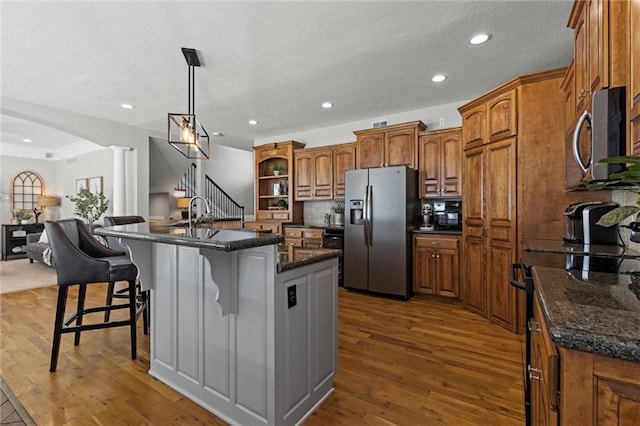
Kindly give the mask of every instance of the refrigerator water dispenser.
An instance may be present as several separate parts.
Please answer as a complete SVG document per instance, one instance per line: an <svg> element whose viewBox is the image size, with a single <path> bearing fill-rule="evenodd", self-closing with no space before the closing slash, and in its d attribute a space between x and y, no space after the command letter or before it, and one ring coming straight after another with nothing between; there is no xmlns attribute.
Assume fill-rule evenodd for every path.
<svg viewBox="0 0 640 426"><path fill-rule="evenodd" d="M364 201L362 200L350 200L349 204L350 218L350 224L355 225L364 225L363 216Z"/></svg>

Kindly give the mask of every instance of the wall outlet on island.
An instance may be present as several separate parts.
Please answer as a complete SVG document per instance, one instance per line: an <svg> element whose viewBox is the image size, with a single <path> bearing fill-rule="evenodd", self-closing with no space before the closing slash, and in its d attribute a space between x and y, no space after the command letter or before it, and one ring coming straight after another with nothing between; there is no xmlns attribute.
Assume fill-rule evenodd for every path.
<svg viewBox="0 0 640 426"><path fill-rule="evenodd" d="M444 118L440 118L439 121L439 126L444 126L445 124L445 120Z"/></svg>
<svg viewBox="0 0 640 426"><path fill-rule="evenodd" d="M287 288L287 295L288 307L289 309L297 305L297 303L296 286L294 285Z"/></svg>

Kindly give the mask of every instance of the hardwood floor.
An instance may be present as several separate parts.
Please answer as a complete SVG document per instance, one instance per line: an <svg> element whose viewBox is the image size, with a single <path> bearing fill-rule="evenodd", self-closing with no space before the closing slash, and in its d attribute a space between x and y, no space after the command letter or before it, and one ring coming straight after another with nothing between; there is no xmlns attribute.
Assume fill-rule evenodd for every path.
<svg viewBox="0 0 640 426"><path fill-rule="evenodd" d="M339 363L334 392L304 424L309 425L394 425L522 425L524 421L522 386L523 337L515 335L456 305L417 298L404 302L349 292L339 291ZM142 334L142 321L139 322L138 360L129 359L129 340L126 327L83 332L80 346L74 348L72 335L63 336L57 373L48 373L57 286L1 295L0 374L38 425L202 424L211 425L226 424L210 413L153 378L146 372L149 366L149 337ZM106 292L105 285L88 289L88 303L102 303Z"/></svg>

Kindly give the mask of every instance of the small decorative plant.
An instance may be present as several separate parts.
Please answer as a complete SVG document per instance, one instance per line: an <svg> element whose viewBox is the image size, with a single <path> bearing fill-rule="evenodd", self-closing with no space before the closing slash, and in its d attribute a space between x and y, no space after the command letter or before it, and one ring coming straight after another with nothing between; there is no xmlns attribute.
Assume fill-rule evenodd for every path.
<svg viewBox="0 0 640 426"><path fill-rule="evenodd" d="M285 209L287 208L287 201L283 199L278 199L274 204L275 207L279 207Z"/></svg>
<svg viewBox="0 0 640 426"><path fill-rule="evenodd" d="M280 165L276 165L278 164L271 166L271 169L274 174L275 175L279 175L280 173L285 171L285 167Z"/></svg>
<svg viewBox="0 0 640 426"><path fill-rule="evenodd" d="M32 215L31 213L25 211L19 210L14 210L13 212L13 216L18 222L25 221L31 219Z"/></svg>
<svg viewBox="0 0 640 426"><path fill-rule="evenodd" d="M618 189L632 192L638 195L639 197L635 205L620 206L603 215L596 224L606 227L610 227L620 223L629 217L640 212L640 157L628 156L619 156L601 159L599 163L626 164L631 164L627 169L619 172L610 174L609 180L602 182L595 182L587 185L587 189L590 191L605 189Z"/></svg>
<svg viewBox="0 0 640 426"><path fill-rule="evenodd" d="M331 209L334 214L344 214L345 208L343 204L342 203L338 203L331 207Z"/></svg>
<svg viewBox="0 0 640 426"><path fill-rule="evenodd" d="M91 192L86 188L82 188L76 196L67 196L75 205L74 214L85 220L90 228L97 219L107 211L109 203L105 196L102 192L95 194Z"/></svg>

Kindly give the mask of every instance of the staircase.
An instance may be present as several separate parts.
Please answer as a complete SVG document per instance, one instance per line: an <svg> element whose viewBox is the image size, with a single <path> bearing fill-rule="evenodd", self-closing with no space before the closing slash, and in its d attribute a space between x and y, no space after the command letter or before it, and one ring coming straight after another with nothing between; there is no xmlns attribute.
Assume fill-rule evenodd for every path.
<svg viewBox="0 0 640 426"><path fill-rule="evenodd" d="M240 228L244 227L244 206L240 205L234 200L217 184L207 175L205 175L204 189L201 195L206 199L210 206L212 211L211 213L216 221L240 221ZM189 198L197 195L196 186L196 164L192 163L190 167L181 178L176 185L176 190L185 190L185 196Z"/></svg>
<svg viewBox="0 0 640 426"><path fill-rule="evenodd" d="M240 205L234 200L218 185L207 175L205 175L205 179L203 195L210 205L212 210L212 215L218 220L240 221L240 227L244 227L244 206Z"/></svg>

